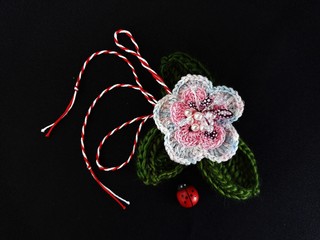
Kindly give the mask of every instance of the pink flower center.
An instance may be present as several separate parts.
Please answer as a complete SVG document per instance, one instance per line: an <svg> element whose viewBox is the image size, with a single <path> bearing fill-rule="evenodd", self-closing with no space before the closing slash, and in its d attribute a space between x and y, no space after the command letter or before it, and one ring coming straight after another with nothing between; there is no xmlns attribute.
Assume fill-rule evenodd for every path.
<svg viewBox="0 0 320 240"><path fill-rule="evenodd" d="M212 140L218 137L218 133L215 129L215 124L220 121L223 121L223 119L227 119L233 116L232 112L226 109L222 106L213 106L212 103L213 100L208 97L203 100L198 102L190 101L187 104L190 108L185 109L184 112L185 119L181 122L183 126L186 124L190 126L188 131L196 133L200 131L206 137Z"/></svg>
<svg viewBox="0 0 320 240"><path fill-rule="evenodd" d="M205 90L198 89L195 91L185 91L183 95L182 101L176 101L171 107L171 119L178 128L175 134L175 138L182 144L188 146L192 146L200 144L205 148L217 147L221 144L224 138L224 133L223 126L228 118L233 116L232 112L228 110L225 106L215 105L213 99L206 95Z"/></svg>

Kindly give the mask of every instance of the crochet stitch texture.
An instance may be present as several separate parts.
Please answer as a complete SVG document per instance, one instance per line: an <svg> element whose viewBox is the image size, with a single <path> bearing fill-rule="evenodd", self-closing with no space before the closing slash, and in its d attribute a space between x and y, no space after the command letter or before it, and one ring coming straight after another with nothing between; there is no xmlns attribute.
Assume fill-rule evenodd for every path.
<svg viewBox="0 0 320 240"><path fill-rule="evenodd" d="M244 104L238 93L231 88L224 86L213 87L211 82L205 77L200 75L189 75L182 77L175 86L172 93L159 100L154 109L154 119L157 126L160 131L165 134L164 142L165 148L172 160L178 163L186 165L194 164L204 158L207 158L215 162L221 162L229 160L235 153L237 149L239 136L231 123L235 121L242 115Z"/></svg>
<svg viewBox="0 0 320 240"><path fill-rule="evenodd" d="M243 140L239 138L238 148L235 154L229 161L218 163L205 158L198 162L196 164L205 181L222 196L233 199L240 200L245 200L257 196L260 192L260 188L258 171L256 161L253 153ZM173 178L183 171L186 165L178 164L171 160L164 146L164 135L155 127L148 131L144 138L139 143L137 158L137 174L144 184L155 186L166 180ZM209 71L197 60L182 52L177 52L161 58L160 73L170 88L173 88L182 77L188 74L193 74L206 76L214 84L216 81Z"/></svg>
<svg viewBox="0 0 320 240"><path fill-rule="evenodd" d="M131 203L115 193L101 182L92 167L87 155L85 147L85 137L89 116L99 100L107 93L115 89L127 88L139 91L154 108L154 114L136 117L121 124L106 134L99 144L96 154L96 163L99 169L105 171L114 171L120 169L128 164L135 153L142 127L148 119L154 117L157 125L165 135L164 139L159 129L151 129L142 142L139 148L137 167L138 176L147 184L156 185L162 181L173 177L183 170L183 166L196 163L206 157L198 166L201 172L208 182L221 193L232 198L241 199L237 194L245 198L255 195L259 192L259 186L258 175L255 160L249 148L240 140L240 153L237 149L239 136L231 124L241 116L244 104L235 90L224 86L216 87L204 76L214 80L200 62L183 53L176 53L161 59L161 73L164 79L152 69L148 63L141 55L138 45L130 32L126 30L119 29L114 34L114 43L122 50L138 58L141 64L152 76L156 82L162 86L162 92L168 95L158 102L153 95L145 90L141 84L135 69L128 59L116 51L108 50L103 50L95 52L86 59L80 71L74 87L74 92L70 101L63 113L51 124L40 130L49 137L52 131L62 119L66 117L74 105L82 76L89 62L98 55L115 55L129 66L137 85L118 83L106 88L97 96L88 109L83 122L81 133L81 152L86 166L93 178L104 191L111 197L124 209ZM141 122L136 132L131 152L127 160L117 166L106 167L100 163L100 152L106 140L115 133L127 126L136 122ZM118 34L125 34L134 45L135 51L123 46L118 40ZM212 165L213 163L222 162L231 159L231 165ZM175 86L173 92L169 90ZM210 159L207 165L206 159ZM247 170L241 166L247 166ZM231 189L234 193L228 193Z"/></svg>

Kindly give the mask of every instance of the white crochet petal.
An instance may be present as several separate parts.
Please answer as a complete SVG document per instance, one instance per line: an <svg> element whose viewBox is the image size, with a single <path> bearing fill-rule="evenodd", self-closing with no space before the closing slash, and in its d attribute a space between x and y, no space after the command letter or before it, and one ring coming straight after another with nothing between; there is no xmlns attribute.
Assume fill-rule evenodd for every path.
<svg viewBox="0 0 320 240"><path fill-rule="evenodd" d="M194 164L206 157L211 161L220 163L229 160L237 151L239 140L239 135L231 123L235 121L242 115L244 107L244 103L237 91L225 86L212 87L212 82L205 77L200 75L191 75L189 74L181 78L175 86L171 94L167 95L158 101L153 111L155 124L160 131L165 135L164 140L165 148L171 160L184 165ZM199 93L205 96L203 89L208 97L204 100L205 108L191 106L194 110L204 114L202 117L205 117L206 123L210 125L217 124L224 129L226 134L224 141L219 147L208 149L199 144L195 146L182 142L178 142L175 138L177 132L181 126L173 121L171 114L173 104L183 102L190 91L199 99ZM227 117L222 115L216 115L215 111L221 111L218 109L229 110L232 114ZM201 118L197 119L192 115L192 119L195 125L204 124L200 122ZM201 104L196 99L194 104ZM203 133L208 130L204 128Z"/></svg>
<svg viewBox="0 0 320 240"><path fill-rule="evenodd" d="M213 100L213 105L224 106L230 111L233 113L233 117L232 117L227 121L232 122L233 122L237 120L242 115L244 108L244 103L242 99L239 95L238 92L231 88L224 86L218 86L213 88L209 95Z"/></svg>
<svg viewBox="0 0 320 240"><path fill-rule="evenodd" d="M154 116L153 116L155 123L157 127L162 133L167 134L175 130L175 126L171 119L170 113L170 109L172 104L177 101L175 97L173 95L169 94L168 94L157 102L156 106L154 108L153 112Z"/></svg>
<svg viewBox="0 0 320 240"><path fill-rule="evenodd" d="M175 139L174 134L175 133L173 133L169 135L165 135L164 142L165 148L171 160L172 160L180 164L186 165L195 164L202 159L203 159L204 155L204 151L201 147L201 146L188 147L181 144Z"/></svg>
<svg viewBox="0 0 320 240"><path fill-rule="evenodd" d="M214 149L210 149L205 153L205 157L210 160L214 162L219 162L217 163L223 162L228 160L233 156L234 156L238 148L239 138L239 136L235 128L230 124L229 124L225 126L225 130L226 134L224 143L220 146L219 147Z"/></svg>
<svg viewBox="0 0 320 240"><path fill-rule="evenodd" d="M177 96L177 97L182 95L183 92L187 89L192 89L201 88L205 89L207 93L211 92L212 88L213 88L212 83L211 81L210 81L205 77L201 75L193 75L189 74L185 76L181 78L182 79L178 81L174 88L172 92L173 95Z"/></svg>

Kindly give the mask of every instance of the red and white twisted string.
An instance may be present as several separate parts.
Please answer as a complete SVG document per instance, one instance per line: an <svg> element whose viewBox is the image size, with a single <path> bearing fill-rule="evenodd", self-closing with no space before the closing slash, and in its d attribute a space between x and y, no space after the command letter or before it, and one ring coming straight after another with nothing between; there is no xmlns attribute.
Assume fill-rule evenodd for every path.
<svg viewBox="0 0 320 240"><path fill-rule="evenodd" d="M121 49L129 53L138 58L142 66L148 70L154 78L165 90L169 95L171 92L171 91L168 87L164 82L164 81L154 70L150 68L149 64L141 55L139 49L139 47L135 41L132 35L129 31L120 29L114 33L114 40L116 45ZM134 44L136 51L133 51L125 47L119 43L117 36L119 33L123 33L127 35L130 39L133 44Z"/></svg>
<svg viewBox="0 0 320 240"><path fill-rule="evenodd" d="M97 149L96 158L96 163L100 170L107 171L114 171L119 169L128 164L134 155L140 132L141 132L142 127L147 120L153 116L152 114L149 115L137 117L120 125L108 133L101 141ZM82 76L89 62L95 57L104 54L111 55L115 55L127 63L131 70L137 85L125 84L116 84L109 87L102 91L91 104L84 119L81 134L81 149L83 157L87 167L95 181L99 184L102 189L106 192L124 209L126 208L123 202L129 205L131 203L116 194L107 187L98 179L93 170L86 154L85 147L85 132L89 117L97 102L108 92L116 88L128 88L140 91L151 105L155 106L157 102L153 95L148 92L142 87L134 67L128 59L124 56L115 51L103 50L94 53L85 61L81 69L74 87L74 93L66 109L56 121L41 130L43 132L47 132L45 137L49 137L54 128L70 111L74 105ZM135 136L132 150L127 160L118 166L112 167L105 167L100 164L100 152L106 140L116 132L133 123L140 121L140 123ZM151 68L146 60L141 56L139 48L135 40L130 32L126 30L119 30L114 33L114 43L122 50L129 53L138 58L142 66L149 71L149 72L158 83L165 88L166 93L171 93L170 89L166 85L161 77ZM117 35L121 33L126 34L134 45L136 51L130 50L119 43Z"/></svg>

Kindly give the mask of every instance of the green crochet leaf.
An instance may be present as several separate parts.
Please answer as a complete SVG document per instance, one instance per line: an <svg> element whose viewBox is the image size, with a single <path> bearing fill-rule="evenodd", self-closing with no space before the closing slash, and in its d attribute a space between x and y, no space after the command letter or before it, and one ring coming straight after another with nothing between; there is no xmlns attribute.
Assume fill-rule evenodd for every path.
<svg viewBox="0 0 320 240"><path fill-rule="evenodd" d="M214 78L206 68L197 60L189 56L187 53L177 52L161 58L160 74L164 79L169 88L173 89L176 83L184 76L188 74L194 74L206 76L209 79L214 83ZM165 91L162 91L163 95L167 95Z"/></svg>
<svg viewBox="0 0 320 240"><path fill-rule="evenodd" d="M198 167L204 178L209 184L212 187L218 191L222 195L229 198L241 200L245 200L251 197L258 195L260 191L259 186L259 179L256 162L255 158L252 152L241 138L236 155L226 162L222 163L216 163L211 161L207 159L204 159L197 164Z"/></svg>
<svg viewBox="0 0 320 240"><path fill-rule="evenodd" d="M164 135L156 128L152 128L146 135L140 143L138 148L137 161L137 173L138 177L142 180L144 184L149 185L157 185L163 181L174 177L178 174L183 170L185 166L176 163L171 161L164 148Z"/></svg>
<svg viewBox="0 0 320 240"><path fill-rule="evenodd" d="M234 157L225 163L215 163L207 159L201 160L197 165L200 171L210 186L217 190L223 196L235 199L242 200L258 195L260 191L259 186L259 178L255 159L252 152L242 139L240 139L238 151ZM139 143L137 159L137 173L139 178L147 185L156 185L163 181L174 177L182 171L185 166L171 161L164 148L163 135L157 128L152 128L146 135L143 140ZM215 80L208 70L197 60L184 53L176 52L161 59L161 63L160 72L169 88L173 89L174 86L181 77L190 74L199 74L207 77L214 82ZM167 94L163 91L163 95Z"/></svg>

